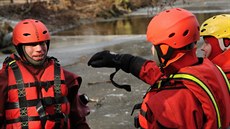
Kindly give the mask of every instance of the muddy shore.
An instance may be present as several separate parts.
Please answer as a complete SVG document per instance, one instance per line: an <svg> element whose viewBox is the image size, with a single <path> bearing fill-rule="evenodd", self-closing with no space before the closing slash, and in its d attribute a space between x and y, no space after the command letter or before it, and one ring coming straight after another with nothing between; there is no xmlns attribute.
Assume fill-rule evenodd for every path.
<svg viewBox="0 0 230 129"><path fill-rule="evenodd" d="M131 116L131 112L134 105L141 102L144 94L149 86L135 77L130 74L119 71L114 79L117 83L122 84L127 84L131 85L132 91L128 92L122 89L115 88L111 83L109 79L110 74L115 71L115 69L105 68L94 68L87 66L87 62L93 53L80 57L80 60L73 65L65 66L66 69L82 76L83 80L82 85L80 91L82 93L86 93L92 101L88 103L91 110L90 114L87 118L89 124L92 129L133 129L134 127L133 123L133 119L135 115L137 115L138 111L134 112L133 116ZM134 49L123 49L124 45L116 45L116 47L106 47L102 49L104 49L113 51L121 53L129 53L142 56L146 58L152 58L149 48L151 44L144 42L138 43L126 43L127 46L132 45ZM137 49L141 49L137 53L135 52Z"/></svg>

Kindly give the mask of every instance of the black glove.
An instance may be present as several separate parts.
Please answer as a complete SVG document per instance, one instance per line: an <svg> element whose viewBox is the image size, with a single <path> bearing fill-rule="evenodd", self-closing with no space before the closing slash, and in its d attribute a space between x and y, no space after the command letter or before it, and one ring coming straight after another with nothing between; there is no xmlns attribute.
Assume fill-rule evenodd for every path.
<svg viewBox="0 0 230 129"><path fill-rule="evenodd" d="M142 66L146 61L147 60L140 57L134 56L133 56L129 54L118 54L111 52L107 50L96 53L96 54L91 57L91 58L88 62L88 66L91 66L97 68L103 67L114 68L120 68L124 71L128 73L132 73L134 76L138 77Z"/></svg>
<svg viewBox="0 0 230 129"><path fill-rule="evenodd" d="M139 73L141 69L141 67L144 63L146 60L142 58L133 56L129 54L116 54L106 50L106 51L99 52L92 56L90 60L88 61L88 65L96 68L103 67L116 68L116 71L110 75L110 79L112 83L115 87L124 89L127 91L131 91L131 89L130 85L120 85L113 81L113 78L119 69L121 69L126 72L129 73L131 72L133 75L139 78Z"/></svg>
<svg viewBox="0 0 230 129"><path fill-rule="evenodd" d="M106 50L107 51L102 51L97 53L91 57L91 58L88 62L88 66L91 66L96 68L103 67L115 68L119 66L118 65L116 59L118 56L118 54L112 53L111 52Z"/></svg>

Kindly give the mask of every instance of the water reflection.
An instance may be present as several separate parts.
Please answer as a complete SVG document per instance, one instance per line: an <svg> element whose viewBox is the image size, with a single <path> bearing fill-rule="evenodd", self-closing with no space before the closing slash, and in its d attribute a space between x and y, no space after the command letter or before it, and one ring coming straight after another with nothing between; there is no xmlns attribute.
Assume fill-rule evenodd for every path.
<svg viewBox="0 0 230 129"><path fill-rule="evenodd" d="M149 21L152 18L145 16L134 16L130 17L125 17L113 20L98 22L93 23L89 24L84 24L78 27L65 31L58 33L57 35L98 35L113 35L136 34L144 34L146 31L146 26Z"/></svg>
<svg viewBox="0 0 230 129"><path fill-rule="evenodd" d="M70 35L68 36L81 35L124 35L141 34L145 34L147 26L152 17L148 16L132 16L130 17L126 16L128 17L123 17L118 19L106 21L92 23L90 24L84 24L78 27L57 33L56 35L63 36ZM217 12L219 13L195 13L195 14L197 17L200 24L208 18L209 18L212 16L220 14L224 14L221 12Z"/></svg>

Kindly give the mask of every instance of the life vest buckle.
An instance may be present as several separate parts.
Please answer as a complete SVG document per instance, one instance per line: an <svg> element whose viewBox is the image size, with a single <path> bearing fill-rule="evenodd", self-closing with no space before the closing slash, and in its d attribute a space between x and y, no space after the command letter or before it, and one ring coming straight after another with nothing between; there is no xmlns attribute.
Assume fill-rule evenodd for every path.
<svg viewBox="0 0 230 129"><path fill-rule="evenodd" d="M136 116L134 118L134 124L135 128L137 128L141 127L139 122L139 118L140 117Z"/></svg>
<svg viewBox="0 0 230 129"><path fill-rule="evenodd" d="M131 115L132 116L135 110L140 109L141 109L141 107L142 103L137 103L139 104L135 104L132 110Z"/></svg>
<svg viewBox="0 0 230 129"><path fill-rule="evenodd" d="M26 121L24 122L23 123L22 121L21 126L26 127L28 127L28 122Z"/></svg>

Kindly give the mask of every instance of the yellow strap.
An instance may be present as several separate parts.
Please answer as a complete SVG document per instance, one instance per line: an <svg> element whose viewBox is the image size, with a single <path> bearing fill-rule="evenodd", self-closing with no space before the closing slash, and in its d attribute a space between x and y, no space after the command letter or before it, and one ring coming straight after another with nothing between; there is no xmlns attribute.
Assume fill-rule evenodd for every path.
<svg viewBox="0 0 230 129"><path fill-rule="evenodd" d="M161 79L158 83L158 89L162 88L161 87L162 80Z"/></svg>
<svg viewBox="0 0 230 129"><path fill-rule="evenodd" d="M193 81L198 84L198 85L202 87L203 90L204 88L204 90L209 96L211 100L212 101L216 111L218 123L218 128L220 129L221 127L221 122L219 109L216 101L213 95L209 89L204 83L194 76L192 75L179 73L179 74L170 75L170 78L179 79L187 79Z"/></svg>
<svg viewBox="0 0 230 129"><path fill-rule="evenodd" d="M16 62L16 60L14 60L10 62L9 61L9 65L10 65Z"/></svg>
<svg viewBox="0 0 230 129"><path fill-rule="evenodd" d="M228 79L226 75L221 68L217 65L216 65L219 70L222 74L227 84L229 93L230 93L230 84Z"/></svg>

